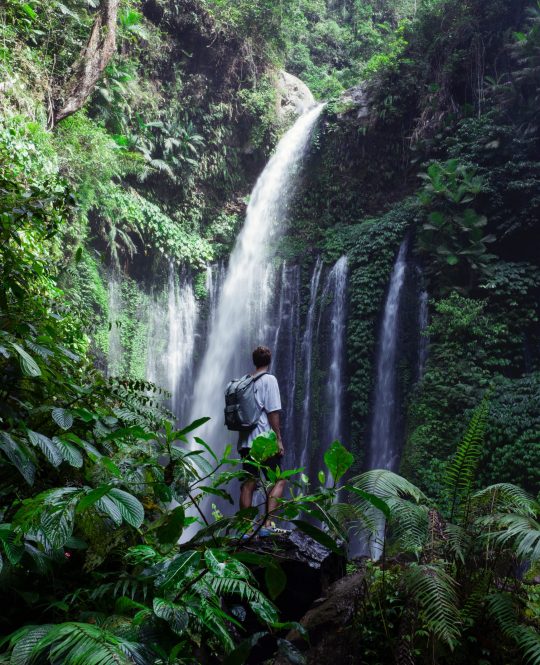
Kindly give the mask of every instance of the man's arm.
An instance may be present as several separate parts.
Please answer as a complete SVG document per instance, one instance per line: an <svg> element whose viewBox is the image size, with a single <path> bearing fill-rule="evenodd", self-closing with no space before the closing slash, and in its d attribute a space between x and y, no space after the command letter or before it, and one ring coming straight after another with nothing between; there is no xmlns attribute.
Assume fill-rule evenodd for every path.
<svg viewBox="0 0 540 665"><path fill-rule="evenodd" d="M280 431L280 411L272 411L267 414L269 423L272 429L275 433L277 438L278 446L280 455L283 456L285 452L284 449Z"/></svg>

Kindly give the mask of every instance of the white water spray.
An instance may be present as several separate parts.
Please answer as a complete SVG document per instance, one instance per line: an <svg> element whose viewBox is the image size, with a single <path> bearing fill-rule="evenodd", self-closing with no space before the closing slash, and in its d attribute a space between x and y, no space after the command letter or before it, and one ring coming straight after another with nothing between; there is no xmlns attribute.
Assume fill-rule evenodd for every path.
<svg viewBox="0 0 540 665"><path fill-rule="evenodd" d="M235 437L223 428L223 392L228 379L246 372L250 366L250 353L254 344L263 343L270 344L274 340L255 337L270 333L273 326L268 326L268 315L275 288L268 288L274 271L268 264L273 243L284 230L288 207L309 142L312 131L323 108L321 104L302 115L280 141L275 153L258 179L251 196L244 225L231 255L227 274L220 295L214 320L211 325L207 347L195 386L191 419L209 415L213 420L200 433L217 451Z"/></svg>

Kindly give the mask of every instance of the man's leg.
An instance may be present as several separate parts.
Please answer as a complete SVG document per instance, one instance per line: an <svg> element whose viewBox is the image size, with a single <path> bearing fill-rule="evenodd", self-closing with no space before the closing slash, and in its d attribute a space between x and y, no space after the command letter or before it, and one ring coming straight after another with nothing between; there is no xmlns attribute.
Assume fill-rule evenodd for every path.
<svg viewBox="0 0 540 665"><path fill-rule="evenodd" d="M278 506L278 499L282 497L286 484L286 480L278 480L276 484L271 489L268 496L267 507L267 511L270 516L269 517L266 522L266 527L271 526L272 515L270 515Z"/></svg>
<svg viewBox="0 0 540 665"><path fill-rule="evenodd" d="M253 495L256 485L256 479L249 479L244 482L241 487L240 502L240 509L244 509L252 507Z"/></svg>

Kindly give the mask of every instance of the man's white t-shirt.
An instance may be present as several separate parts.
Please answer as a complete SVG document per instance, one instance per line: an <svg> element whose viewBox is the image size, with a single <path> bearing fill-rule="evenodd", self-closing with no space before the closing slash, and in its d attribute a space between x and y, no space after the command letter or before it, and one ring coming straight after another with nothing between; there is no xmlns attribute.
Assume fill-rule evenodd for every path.
<svg viewBox="0 0 540 665"><path fill-rule="evenodd" d="M281 403L279 387L276 377L270 374L265 374L256 381L254 385L254 394L257 401L262 410L258 422L254 429L249 432L241 432L238 444L238 449L246 448L250 448L254 439L261 434L271 430L267 414L272 412L281 410Z"/></svg>

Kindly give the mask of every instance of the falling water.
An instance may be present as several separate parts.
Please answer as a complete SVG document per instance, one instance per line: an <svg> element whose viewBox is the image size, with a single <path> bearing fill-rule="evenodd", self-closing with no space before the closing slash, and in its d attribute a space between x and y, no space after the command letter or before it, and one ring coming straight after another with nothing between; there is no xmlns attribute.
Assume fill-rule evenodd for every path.
<svg viewBox="0 0 540 665"><path fill-rule="evenodd" d="M398 341L398 320L402 291L405 278L406 267L407 241L405 240L401 245L392 273L384 313L378 350L374 406L370 447L369 464L370 468L395 470L398 459L398 452L396 448L396 424L398 417L397 382L397 369L396 365Z"/></svg>
<svg viewBox="0 0 540 665"><path fill-rule="evenodd" d="M386 301L379 342L373 417L369 455L369 468L374 469L384 469L395 470L399 456L397 448L396 425L398 421L397 378L398 325L400 305L406 270L406 258L408 243L406 238L401 244L391 277ZM378 559L382 555L385 527L385 517L377 511L375 515L375 532L369 540L368 546L373 559Z"/></svg>
<svg viewBox="0 0 540 665"><path fill-rule="evenodd" d="M427 329L429 321L428 294L426 290L422 290L419 295L418 318L419 339L418 354L417 377L417 381L420 382L423 378L429 350L429 340L427 334Z"/></svg>
<svg viewBox="0 0 540 665"><path fill-rule="evenodd" d="M146 371L147 379L166 388L171 394L171 410L180 421L187 417L186 411L193 385L193 360L197 339L197 331L199 315L199 309L190 276L182 272L179 276L172 262L169 267L167 286L165 290L153 294L148 311L148 341Z"/></svg>
<svg viewBox="0 0 540 665"><path fill-rule="evenodd" d="M117 276L114 275L110 277L108 284L109 325L109 343L107 363L107 374L110 376L121 374L122 362L122 346L120 334L120 319L122 311L121 284Z"/></svg>
<svg viewBox="0 0 540 665"><path fill-rule="evenodd" d="M285 457L285 466L291 468L299 466L295 436L295 395L297 383L297 339L300 326L300 269L299 265L291 266L284 264L282 268L281 281L281 288L277 313L278 325L276 329L273 348L277 351L273 366L273 370L279 379L282 402L282 434L286 452Z"/></svg>
<svg viewBox="0 0 540 665"><path fill-rule="evenodd" d="M319 255L312 276L310 287L310 299L304 335L302 341L301 351L302 365L304 373L304 379L303 386L304 396L302 406L301 449L300 465L307 468L309 457L311 418L310 406L311 404L311 389L313 345L313 340L315 328L317 298L322 268L322 261Z"/></svg>
<svg viewBox="0 0 540 665"><path fill-rule="evenodd" d="M166 362L167 378L167 384L171 392L172 412L180 418L185 415L187 406L189 402L189 391L192 381L193 358L196 338L196 330L198 314L198 308L191 281L184 279L179 281L172 265L169 272L168 293L168 326L169 336Z"/></svg>
<svg viewBox="0 0 540 665"><path fill-rule="evenodd" d="M335 439L344 442L343 419L344 391L344 352L346 317L346 293L348 264L346 256L340 258L330 272L328 278L329 290L333 290L333 301L331 309L331 358L326 387L326 403L331 409L325 436L328 443Z"/></svg>
<svg viewBox="0 0 540 665"><path fill-rule="evenodd" d="M257 343L273 343L272 328L268 319L272 299L275 295L275 269L269 265L272 244L284 230L289 201L294 191L298 174L308 147L311 133L324 106L319 105L301 116L280 141L274 154L256 183L250 199L243 228L238 237L231 256L226 277L221 290L214 320L210 328L207 348L196 381L191 415L192 419L207 415L212 417L212 422L206 425L202 434L216 449L222 449L223 445L235 438L222 426L223 392L228 379L249 369L251 347Z"/></svg>

